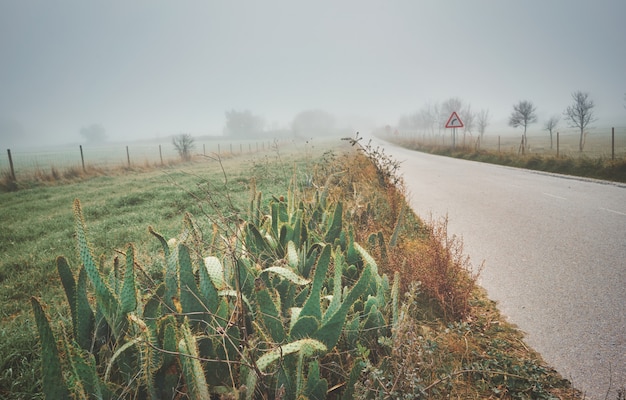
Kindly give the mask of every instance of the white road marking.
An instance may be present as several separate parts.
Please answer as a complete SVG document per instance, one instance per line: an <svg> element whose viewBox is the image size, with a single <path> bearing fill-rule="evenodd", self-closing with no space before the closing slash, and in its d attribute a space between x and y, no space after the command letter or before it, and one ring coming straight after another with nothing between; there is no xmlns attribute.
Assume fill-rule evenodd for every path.
<svg viewBox="0 0 626 400"><path fill-rule="evenodd" d="M618 211L610 209L604 208L600 208L600 210L601 210L617 214L619 215L626 216L626 213L625 213Z"/></svg>
<svg viewBox="0 0 626 400"><path fill-rule="evenodd" d="M567 200L567 198L551 194L547 193L543 192L545 193L542 193L543 195L555 198L562 200Z"/></svg>

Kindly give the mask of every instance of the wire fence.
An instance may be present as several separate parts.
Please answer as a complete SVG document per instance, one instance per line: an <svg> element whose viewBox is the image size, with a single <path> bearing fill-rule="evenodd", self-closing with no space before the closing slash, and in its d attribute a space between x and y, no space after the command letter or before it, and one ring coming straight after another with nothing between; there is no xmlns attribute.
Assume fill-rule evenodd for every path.
<svg viewBox="0 0 626 400"><path fill-rule="evenodd" d="M141 166L146 165L164 165L173 160L180 160L180 156L174 146L170 143L136 143L127 145L121 144L84 145L61 146L43 149L20 149L14 150L8 149L0 154L0 174L10 174L13 180L18 180L20 175L24 175L43 170L77 168L84 170L88 167L105 168ZM213 141L195 141L192 152L193 156L232 155L270 150L274 143L268 140L260 141Z"/></svg>
<svg viewBox="0 0 626 400"><path fill-rule="evenodd" d="M415 131L406 131L398 133L403 137L413 139L425 144L457 147L495 151L505 153L521 154L523 149L524 155L549 155L560 156L619 159L626 158L626 127L591 128L583 134L583 149L580 151L581 131L574 129L555 129L551 134L547 131L541 133L527 132L526 147L522 147L522 136L521 132L517 135L508 134L504 135L492 134L479 135L466 133L461 129L457 129L455 141L453 141L453 130L449 129L434 133Z"/></svg>

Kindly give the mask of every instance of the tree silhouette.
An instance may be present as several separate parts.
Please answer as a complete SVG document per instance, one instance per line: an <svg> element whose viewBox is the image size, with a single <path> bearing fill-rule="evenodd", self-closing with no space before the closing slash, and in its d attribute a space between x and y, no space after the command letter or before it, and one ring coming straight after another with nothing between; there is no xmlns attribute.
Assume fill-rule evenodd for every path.
<svg viewBox="0 0 626 400"><path fill-rule="evenodd" d="M513 111L510 116L509 121L509 125L516 128L522 126L524 129L523 138L522 149L525 149L527 145L527 127L528 125L537 121L536 108L531 101L523 100L513 105Z"/></svg>
<svg viewBox="0 0 626 400"><path fill-rule="evenodd" d="M580 132L579 151L582 152L584 147L586 134L585 131L589 123L596 121L593 108L595 107L594 101L590 99L588 93L580 91L572 92L573 105L568 106L564 113L565 118L570 122L570 126L579 128Z"/></svg>
<svg viewBox="0 0 626 400"><path fill-rule="evenodd" d="M191 151L194 147L194 140L191 134L181 134L173 137L172 142L182 160L187 161L191 160Z"/></svg>

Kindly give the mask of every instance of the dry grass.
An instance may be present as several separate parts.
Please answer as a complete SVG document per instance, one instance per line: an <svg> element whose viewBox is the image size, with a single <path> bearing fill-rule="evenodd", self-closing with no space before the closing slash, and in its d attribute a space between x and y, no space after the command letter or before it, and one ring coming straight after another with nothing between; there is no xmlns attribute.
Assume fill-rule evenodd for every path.
<svg viewBox="0 0 626 400"><path fill-rule="evenodd" d="M365 351L376 354L376 363L368 363L356 387L356 398L449 398L480 399L542 398L581 399L582 395L542 360L541 356L524 344L522 333L503 319L495 305L475 283L481 266L474 267L464 253L462 239L448 235L446 220L432 224L425 224L407 208L402 185L379 184L378 172L368 158L361 154L356 157L348 155L340 157L335 164L341 167L325 167L325 175L342 171L329 190L333 197L344 202L344 208L354 226L355 241L369 244L368 249L375 257L382 272L391 277L397 270L401 276L403 298L400 315L390 340L380 339ZM385 246L369 241L371 234L383 234ZM396 228L400 232L396 246L388 245Z"/></svg>
<svg viewBox="0 0 626 400"><path fill-rule="evenodd" d="M345 156L345 160L339 160L345 171L333 192L335 197L349 203L346 208L355 226L355 240L361 243L367 243L370 235L381 232L386 242L386 246L372 246L368 248L380 261L380 269L391 277L396 271L400 273L403 291L408 290L411 282L420 281L422 290L433 300L445 318L456 319L465 317L469 310L469 300L477 278L480 268L473 268L468 257L463 252L463 244L460 238L448 236L446 220L431 226L425 224L409 209L405 199L404 187L401 181L396 185L387 184L379 185L378 175L375 167L364 155L360 154L356 157ZM396 228L402 232L394 249L386 248Z"/></svg>
<svg viewBox="0 0 626 400"><path fill-rule="evenodd" d="M169 159L162 164L159 162L151 162L146 159L143 163L127 165L120 165L108 167L101 167L89 164L86 164L84 169L78 166L69 166L62 168L51 165L48 169L38 166L31 170L20 174L19 179L14 180L10 171L2 171L0 175L0 192L10 192L22 189L32 188L42 186L49 186L62 185L77 182L99 176L118 176L130 172L146 172L161 168L168 168L180 165L182 161L175 159Z"/></svg>

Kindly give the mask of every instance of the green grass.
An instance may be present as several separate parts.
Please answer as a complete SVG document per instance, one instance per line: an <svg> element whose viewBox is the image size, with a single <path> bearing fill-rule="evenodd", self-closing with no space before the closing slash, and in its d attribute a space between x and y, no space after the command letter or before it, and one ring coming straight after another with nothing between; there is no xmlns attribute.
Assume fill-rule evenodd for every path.
<svg viewBox="0 0 626 400"><path fill-rule="evenodd" d="M62 287L55 266L56 257L63 254L71 265L77 265L72 204L75 198L80 199L95 255L104 254L109 262L128 242L134 242L138 263L148 269L160 263L159 243L146 231L150 225L167 237L175 237L180 231L184 212L192 212L201 231L210 233L216 212L227 218L246 217L252 186L263 193L263 207L273 195L284 196L293 175L301 189L329 184L326 178L332 175L336 181L329 191L329 197L345 202L345 212L354 222L356 240L364 244L371 233L382 232L389 238L401 209L406 206L397 185L380 186L378 173L362 159L354 160L354 155L336 156L344 150L337 142L328 153L328 145L299 145L262 154L229 158L220 163L205 157L191 163L159 168L118 171L110 175L83 176L74 181L31 185L29 189L0 193L0 220L4 222L0 235L0 398L42 398L40 352L29 301L30 296L40 297L48 306L47 312L56 327L71 325ZM578 398L578 393L542 362L540 357L522 343L519 331L504 322L494 306L479 289L468 290L474 278L462 275L467 267L462 261L462 255L434 240L433 229L424 226L418 217L407 211L397 247L385 260L374 251L382 271L390 275L400 269L405 290L412 288L404 298L405 318L398 328L395 341L383 340L362 352L374 352L373 361L357 383L357 391L373 398L376 394L400 396L415 393L438 397L484 398L490 396L509 398L528 398L534 395L558 394L563 398ZM440 278L426 280L430 266L441 269ZM446 299L447 293L466 297L458 306ZM423 280L422 286L409 285L414 280ZM444 251L452 251L452 257L445 256Z"/></svg>
<svg viewBox="0 0 626 400"><path fill-rule="evenodd" d="M201 205L210 195L215 206L247 213L251 180L255 179L258 189L268 193L283 193L294 168L303 169L314 153L319 156L318 150L306 152L305 158L289 149L269 152L223 159L221 164L214 159L199 157L195 162L162 168L112 170L110 176L98 175L81 177L78 181L29 184L28 188L10 192L0 192L0 299L0 398L11 393L12 398L28 398L39 395L39 360L33 350L38 347L31 313L28 306L31 295L42 298L51 308L52 319L67 322L70 315L61 307L64 294L56 269L55 261L57 256L64 255L72 265L78 264L74 233L73 201L77 197L81 202L96 255L103 254L110 260L130 241L139 249L139 262L150 266L154 262L149 254L158 254L159 243L148 233L147 226L152 226L167 237L175 237L180 232L183 214L188 211L199 218L203 212ZM210 230L210 220L198 218L200 228Z"/></svg>

